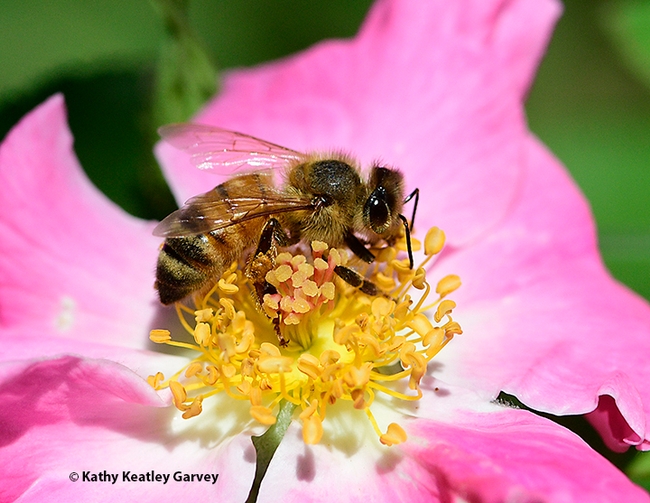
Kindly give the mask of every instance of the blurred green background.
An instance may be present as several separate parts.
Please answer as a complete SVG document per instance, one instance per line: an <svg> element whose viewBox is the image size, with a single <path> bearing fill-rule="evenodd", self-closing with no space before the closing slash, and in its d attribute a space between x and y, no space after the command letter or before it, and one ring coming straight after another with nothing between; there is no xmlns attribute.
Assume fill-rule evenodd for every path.
<svg viewBox="0 0 650 503"><path fill-rule="evenodd" d="M77 154L90 177L108 196L135 215L146 218L161 218L175 206L159 175L151 151L157 124L181 119L208 93L213 91L209 59L221 69L254 64L296 52L324 38L353 36L371 4L371 0L314 2L240 0L236 2L201 0L157 0L156 5L145 0L95 0L87 3L74 0L3 0L0 10L0 137L23 115L54 92L64 91ZM564 162L591 202L597 222L602 254L613 275L650 300L650 113L650 3L646 0L566 0L565 9L527 104L530 127ZM199 72L204 80L190 92L196 101L180 104L176 110L161 110L156 89L170 90L165 76L176 60L170 58L169 29L191 41L179 50L194 62L188 72ZM650 480L648 462L631 468L638 480ZM187 24L183 24L182 7L186 6Z"/></svg>

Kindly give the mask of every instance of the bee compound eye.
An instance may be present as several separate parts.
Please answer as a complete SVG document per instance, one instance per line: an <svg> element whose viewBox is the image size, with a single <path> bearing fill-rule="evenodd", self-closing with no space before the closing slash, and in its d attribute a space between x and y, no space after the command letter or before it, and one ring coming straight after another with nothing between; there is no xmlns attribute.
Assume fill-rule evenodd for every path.
<svg viewBox="0 0 650 503"><path fill-rule="evenodd" d="M389 228L390 211L386 202L382 199L375 196L371 196L366 203L365 211L368 222L372 230L378 234L384 233Z"/></svg>

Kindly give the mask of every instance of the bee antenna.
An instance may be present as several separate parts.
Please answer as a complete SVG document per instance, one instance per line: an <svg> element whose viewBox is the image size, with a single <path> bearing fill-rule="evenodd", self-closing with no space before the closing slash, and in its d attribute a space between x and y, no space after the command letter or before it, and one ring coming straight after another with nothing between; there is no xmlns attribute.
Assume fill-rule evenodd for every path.
<svg viewBox="0 0 650 503"><path fill-rule="evenodd" d="M410 232L409 224L407 219L403 215L399 214L399 217L403 224L405 229L405 233L407 248L409 259L410 269L413 269L414 263L412 248Z"/></svg>

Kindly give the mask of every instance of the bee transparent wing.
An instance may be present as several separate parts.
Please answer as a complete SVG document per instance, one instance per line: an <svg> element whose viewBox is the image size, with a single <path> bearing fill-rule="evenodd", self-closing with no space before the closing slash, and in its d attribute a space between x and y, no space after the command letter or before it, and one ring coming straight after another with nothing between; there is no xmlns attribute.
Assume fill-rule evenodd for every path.
<svg viewBox="0 0 650 503"><path fill-rule="evenodd" d="M299 152L244 134L220 128L197 124L185 123L167 125L159 128L158 132L165 141L176 147L189 153L192 161L199 169L215 169L223 173L229 173L244 166L248 166L254 169L261 169L281 167L292 161L301 161L305 156Z"/></svg>
<svg viewBox="0 0 650 503"><path fill-rule="evenodd" d="M220 185L211 191L191 198L178 210L172 213L160 222L154 230L154 235L167 238L172 237L184 237L193 235L204 234L253 219L286 212L304 210L314 210L316 205L307 198L287 195L269 186L262 187L248 186L246 195L224 195L224 187Z"/></svg>

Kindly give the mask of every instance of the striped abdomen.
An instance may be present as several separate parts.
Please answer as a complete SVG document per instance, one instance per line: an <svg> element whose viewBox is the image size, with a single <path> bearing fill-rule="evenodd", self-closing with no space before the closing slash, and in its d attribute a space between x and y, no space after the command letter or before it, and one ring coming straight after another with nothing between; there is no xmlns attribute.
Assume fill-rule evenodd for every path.
<svg viewBox="0 0 650 503"><path fill-rule="evenodd" d="M156 273L156 283L161 303L168 305L180 300L192 293L214 283L233 262L240 259L245 250L255 245L264 222L261 218L214 231L209 234L166 239L158 258Z"/></svg>
<svg viewBox="0 0 650 503"><path fill-rule="evenodd" d="M171 304L182 299L192 293L213 285L234 261L241 259L244 252L256 245L267 218L261 217L230 225L204 234L193 234L193 230L188 223L188 236L167 238L159 254L156 271L156 287L159 293L160 301L164 304ZM228 221L232 213L229 207L230 201L236 198L250 197L251 192L263 198L266 189L259 175L255 173L234 178L227 181L201 197L203 202L210 199L228 203L219 206L220 210L217 214L205 214L206 217ZM180 210L182 215L201 210L201 205L190 205Z"/></svg>

